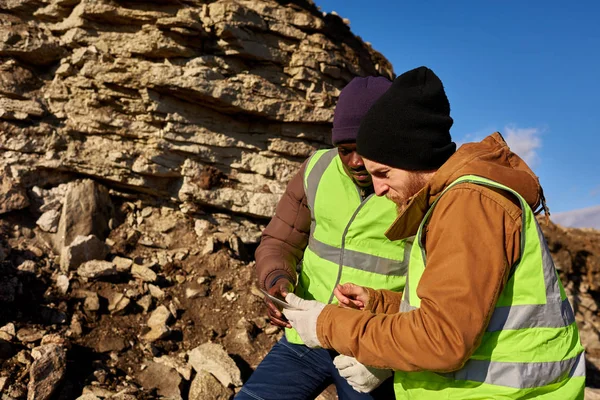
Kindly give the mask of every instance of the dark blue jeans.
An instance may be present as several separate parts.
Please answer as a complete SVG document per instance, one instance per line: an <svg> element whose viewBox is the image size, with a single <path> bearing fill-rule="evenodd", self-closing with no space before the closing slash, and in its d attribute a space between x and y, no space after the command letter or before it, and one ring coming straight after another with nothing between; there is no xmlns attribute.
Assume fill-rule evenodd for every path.
<svg viewBox="0 0 600 400"><path fill-rule="evenodd" d="M310 400L315 398L332 383L336 386L339 400L351 400L394 399L393 386L393 378L388 379L374 391L368 394L356 392L338 372L332 360L338 355L334 352L322 349L311 349L303 345L290 344L284 336L271 350L259 365L236 396L234 400Z"/></svg>

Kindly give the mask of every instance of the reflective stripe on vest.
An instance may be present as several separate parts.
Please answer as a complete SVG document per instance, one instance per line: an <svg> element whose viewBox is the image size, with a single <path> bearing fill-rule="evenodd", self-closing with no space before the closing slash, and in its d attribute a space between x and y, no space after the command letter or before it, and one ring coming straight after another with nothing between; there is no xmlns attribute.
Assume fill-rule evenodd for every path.
<svg viewBox="0 0 600 400"><path fill-rule="evenodd" d="M464 176L453 182L436 200L429 209L420 225L411 254L408 274L400 312L408 312L419 307L421 301L416 294L416 288L426 265L426 257L422 243L422 232L437 202L449 190L458 184L471 183L503 190L513 194L519 201L522 209L521 258L511 269L508 280L499 298L480 345L461 369L450 373L438 374L430 372L418 373L397 373L396 386L398 392L403 396L408 391L402 383L414 377L424 384L414 384L426 390L428 380L437 391L443 386L446 390L475 392L479 390L488 397L493 393L505 395L509 398L520 398L519 391L527 392L527 396L549 394L554 385L572 398L579 396L584 387L585 363L573 312L557 274L542 232L530 208L522 197L515 191L498 183L476 176ZM476 382L487 385L473 387L466 382ZM578 378L577 384L568 382L570 378ZM523 302L527 298L532 304L514 304ZM440 384L440 377L450 378ZM534 286L534 290L527 287L529 282ZM543 284L539 281L543 274ZM519 273L519 279L514 278Z"/></svg>
<svg viewBox="0 0 600 400"><path fill-rule="evenodd" d="M304 252L304 256L296 290L298 296L327 303L336 302L333 291L338 283L352 282L378 289L401 291L404 287L412 240L391 242L386 238L385 231L396 217L396 206L390 200L372 195L363 200L353 179L348 176L338 155L338 149L320 150L308 159L304 177L304 188L311 215L311 225L308 245ZM300 343L299 339L293 330L286 330L287 339L293 343Z"/></svg>
<svg viewBox="0 0 600 400"><path fill-rule="evenodd" d="M406 276L408 267L407 263L399 263L395 260L385 258L367 254L356 251L345 249L343 252L344 265L352 266L353 268L384 275L397 276ZM337 264L342 256L342 250L338 248L323 243L311 236L309 239L309 246L319 257ZM408 261L410 253L410 246L405 246L404 251L404 259Z"/></svg>

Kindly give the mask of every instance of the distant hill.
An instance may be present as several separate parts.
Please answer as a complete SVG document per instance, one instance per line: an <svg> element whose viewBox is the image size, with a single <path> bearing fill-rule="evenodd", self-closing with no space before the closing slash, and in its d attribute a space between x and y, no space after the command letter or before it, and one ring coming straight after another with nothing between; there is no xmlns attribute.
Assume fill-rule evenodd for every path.
<svg viewBox="0 0 600 400"><path fill-rule="evenodd" d="M551 216L552 221L565 227L584 228L592 228L600 230L600 205L592 207L553 214Z"/></svg>

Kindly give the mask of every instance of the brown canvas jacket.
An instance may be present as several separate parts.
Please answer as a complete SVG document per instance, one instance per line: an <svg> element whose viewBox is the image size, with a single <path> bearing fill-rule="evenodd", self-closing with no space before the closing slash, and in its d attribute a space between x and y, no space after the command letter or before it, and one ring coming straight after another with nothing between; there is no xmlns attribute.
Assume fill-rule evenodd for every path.
<svg viewBox="0 0 600 400"><path fill-rule="evenodd" d="M306 161L300 168L296 175L292 178L277 206L275 214L263 232L261 238L261 242L255 253L257 279L261 288L269 289L279 278L284 277L296 285L296 267L302 258L308 242L311 220L311 215L307 203L303 182L304 173L306 166Z"/></svg>
<svg viewBox="0 0 600 400"><path fill-rule="evenodd" d="M365 305L365 309L373 313L379 313L394 314L398 312L402 297L402 292L395 292L383 289L377 290L370 288L366 288L369 292L369 303Z"/></svg>
<svg viewBox="0 0 600 400"><path fill-rule="evenodd" d="M374 291L376 296L370 307L373 312L364 312L328 305L319 316L317 323L317 334L322 346L356 358L363 364L403 371L451 371L461 368L477 347L486 328L498 297L504 286L510 267L520 258L521 210L514 196L479 185L464 183L447 192L436 205L424 232L424 244L427 257L426 267L416 291L421 301L420 308L410 312L401 313L397 310L401 295ZM480 142L465 144L437 171L425 188L411 199L406 208L386 234L392 241L414 235L426 211L448 185L461 176L472 174L487 178L512 188L524 197L534 210L539 206L543 195L537 178L523 160L510 151L500 134L495 133Z"/></svg>

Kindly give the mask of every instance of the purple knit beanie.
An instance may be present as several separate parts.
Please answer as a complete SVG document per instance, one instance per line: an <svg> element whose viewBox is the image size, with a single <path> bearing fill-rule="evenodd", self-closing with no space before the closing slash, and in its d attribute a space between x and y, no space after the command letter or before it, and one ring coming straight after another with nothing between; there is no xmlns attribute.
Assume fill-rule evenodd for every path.
<svg viewBox="0 0 600 400"><path fill-rule="evenodd" d="M332 144L336 145L343 142L355 142L357 137L358 130L362 119L367 113L371 107L387 90L393 83L386 78L381 76L375 77L370 76L368 77L356 77L347 85L341 91L334 113L332 136Z"/></svg>

